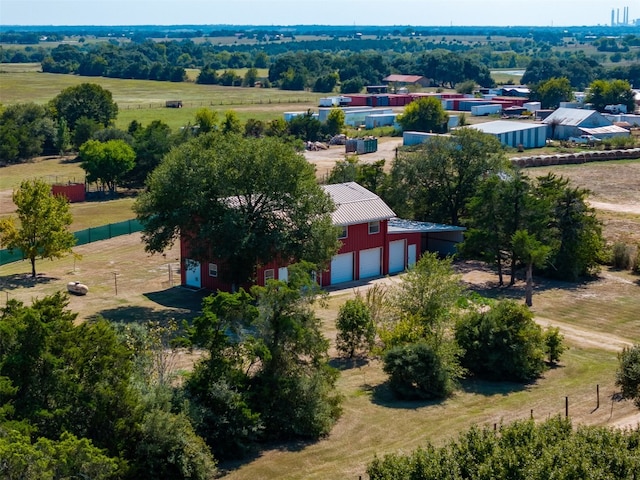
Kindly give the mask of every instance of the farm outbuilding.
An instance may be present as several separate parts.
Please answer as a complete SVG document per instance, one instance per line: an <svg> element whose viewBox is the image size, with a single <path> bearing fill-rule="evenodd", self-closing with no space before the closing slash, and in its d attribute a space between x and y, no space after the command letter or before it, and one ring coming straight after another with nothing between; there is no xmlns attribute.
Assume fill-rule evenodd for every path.
<svg viewBox="0 0 640 480"><path fill-rule="evenodd" d="M393 211L379 196L354 182L338 184L324 185L324 189L334 202L336 209L332 214L332 222L339 230L338 236L341 246L324 270L316 272L316 278L320 286L331 286L401 272L415 264L425 250L436 251L445 256L454 252L456 243L461 241L464 228L460 227L397 219ZM181 280L183 285L195 288L205 288L212 291L231 291L232 285L224 280L223 272L229 267L221 260L214 257L204 260L193 259L191 255L192 248L187 237L181 236L182 273ZM270 279L288 280L288 266L294 260L274 259L256 268L255 284L261 285Z"/></svg>
<svg viewBox="0 0 640 480"><path fill-rule="evenodd" d="M586 134L595 136L599 138L604 138L616 136L628 136L630 132L619 127L611 128L602 128L605 127L614 127L613 122L600 113L594 110L588 110L569 108L559 108L543 120L548 129L548 137L553 139L562 140L566 140L572 137L579 137Z"/></svg>
<svg viewBox="0 0 640 480"><path fill-rule="evenodd" d="M52 195L56 196L59 195L64 196L70 203L74 203L83 202L86 200L86 191L84 183L78 183L71 182L64 184L53 184L51 190Z"/></svg>
<svg viewBox="0 0 640 480"><path fill-rule="evenodd" d="M500 120L496 121L472 125L470 127L495 136L499 139L502 145L517 148L521 145L526 149L542 147L546 145L547 133L547 127L543 124L529 123L513 121Z"/></svg>

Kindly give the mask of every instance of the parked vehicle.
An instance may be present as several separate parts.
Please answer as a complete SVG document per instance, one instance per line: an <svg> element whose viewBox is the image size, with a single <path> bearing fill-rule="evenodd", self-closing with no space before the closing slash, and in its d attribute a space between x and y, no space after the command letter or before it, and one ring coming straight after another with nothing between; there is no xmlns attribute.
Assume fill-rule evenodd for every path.
<svg viewBox="0 0 640 480"><path fill-rule="evenodd" d="M596 137L592 135L582 135L578 137L570 137L569 140L571 142L576 143L591 144L601 142L601 139Z"/></svg>

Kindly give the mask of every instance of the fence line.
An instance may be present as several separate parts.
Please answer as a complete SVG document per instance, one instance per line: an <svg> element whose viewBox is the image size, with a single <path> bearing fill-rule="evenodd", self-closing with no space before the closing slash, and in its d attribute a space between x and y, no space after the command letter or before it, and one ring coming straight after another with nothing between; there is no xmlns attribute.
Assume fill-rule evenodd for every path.
<svg viewBox="0 0 640 480"><path fill-rule="evenodd" d="M229 106L236 105L249 105L272 104L288 104L316 102L317 98L313 97L311 98L297 98L293 99L281 98L270 98L254 100L236 99L226 100L222 98L217 100L206 101L182 102L182 108L225 105ZM173 108L176 107L166 107L165 103L144 103L142 104L136 104L124 105L119 108L129 110L156 109Z"/></svg>
<svg viewBox="0 0 640 480"><path fill-rule="evenodd" d="M136 219L130 219L124 221L90 228L74 232L76 240L76 246L82 245L138 232L143 229L142 224ZM15 262L23 259L22 251L15 249L12 254L5 248L0 251L0 266Z"/></svg>

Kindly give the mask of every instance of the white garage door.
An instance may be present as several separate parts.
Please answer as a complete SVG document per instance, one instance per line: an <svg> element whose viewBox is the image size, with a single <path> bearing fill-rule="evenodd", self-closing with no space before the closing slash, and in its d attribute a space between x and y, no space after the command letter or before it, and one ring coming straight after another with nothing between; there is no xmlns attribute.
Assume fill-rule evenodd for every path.
<svg viewBox="0 0 640 480"><path fill-rule="evenodd" d="M401 272L405 270L405 240L398 240L389 243L389 274Z"/></svg>
<svg viewBox="0 0 640 480"><path fill-rule="evenodd" d="M381 273L381 248L372 248L374 249L361 250L359 254L360 265L359 270L359 278L361 279L379 276Z"/></svg>
<svg viewBox="0 0 640 480"><path fill-rule="evenodd" d="M351 281L353 280L353 252L351 252L334 256L331 261L331 285Z"/></svg>
<svg viewBox="0 0 640 480"><path fill-rule="evenodd" d="M185 259L185 282L187 286L198 288L201 288L201 271L200 262L189 259Z"/></svg>

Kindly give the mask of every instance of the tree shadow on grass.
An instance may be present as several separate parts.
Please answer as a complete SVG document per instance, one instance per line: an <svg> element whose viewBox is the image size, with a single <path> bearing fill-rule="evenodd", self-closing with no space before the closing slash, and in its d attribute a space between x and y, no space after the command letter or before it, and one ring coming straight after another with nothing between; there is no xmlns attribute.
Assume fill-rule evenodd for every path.
<svg viewBox="0 0 640 480"><path fill-rule="evenodd" d="M153 302L164 307L178 309L189 310L198 314L200 313L203 299L212 293L204 290L193 290L177 286L160 291L145 293L144 296Z"/></svg>
<svg viewBox="0 0 640 480"><path fill-rule="evenodd" d="M391 389L388 382L383 383L375 386L365 385L362 386L363 390L371 393L371 399L374 404L387 408L411 410L428 407L440 406L445 399L424 399L406 400L398 398Z"/></svg>
<svg viewBox="0 0 640 480"><path fill-rule="evenodd" d="M336 357L338 358L333 358L329 361L329 365L334 368L338 370L343 371L361 367L366 366L370 363L368 358L364 357L344 358L346 357Z"/></svg>
<svg viewBox="0 0 640 480"><path fill-rule="evenodd" d="M9 290L19 288L32 288L38 285L45 284L59 280L59 278L46 276L43 274L38 274L36 278L31 277L31 274L27 274L21 273L22 274L3 275L0 279L0 290Z"/></svg>
<svg viewBox="0 0 640 480"><path fill-rule="evenodd" d="M531 387L534 383L521 383L505 381L495 381L482 379L480 378L472 377L460 381L460 386L463 391L467 393L472 393L485 396L501 395L505 396L509 394L526 390Z"/></svg>
<svg viewBox="0 0 640 480"><path fill-rule="evenodd" d="M315 444L320 440L294 440L287 442L270 442L258 444L254 449L248 452L242 459L226 460L219 463L218 468L220 476L216 478L223 477L258 459L268 452L278 451L281 452L300 452L310 446Z"/></svg>
<svg viewBox="0 0 640 480"><path fill-rule="evenodd" d="M158 308L143 306L123 306L100 311L88 318L92 319L103 317L113 322L134 323L143 323L149 321L157 321L164 325L171 319L180 320L191 320L201 313L202 300L208 293L203 291L193 291L179 287L173 287L165 290L147 293L143 295L156 304Z"/></svg>
<svg viewBox="0 0 640 480"><path fill-rule="evenodd" d="M149 307L137 306L123 306L115 308L100 311L95 314L87 318L90 320L95 320L101 317L113 322L120 323L138 323L143 324L149 321L159 322L162 325L167 325L171 319L180 320L188 317L191 312L187 310L177 309L167 309L157 310Z"/></svg>

